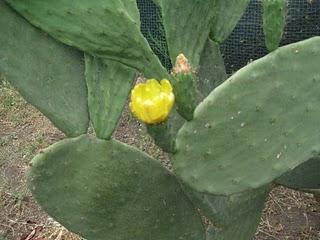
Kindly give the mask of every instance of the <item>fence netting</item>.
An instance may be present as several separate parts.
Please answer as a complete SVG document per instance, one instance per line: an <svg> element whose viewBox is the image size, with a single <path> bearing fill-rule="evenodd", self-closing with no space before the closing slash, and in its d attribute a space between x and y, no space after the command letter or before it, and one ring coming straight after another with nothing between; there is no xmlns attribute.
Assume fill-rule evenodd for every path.
<svg viewBox="0 0 320 240"><path fill-rule="evenodd" d="M245 13L232 33L225 42L221 46L221 50L224 56L227 72L231 73L239 69L244 66L249 62L265 55L267 51L265 46L262 25L262 7L261 0L251 0L247 8ZM302 40L314 36L320 36L320 0L289 0L288 13L284 35L280 45L284 45ZM161 15L157 6L150 0L136 0L141 13L141 28L151 47L159 57L163 64L169 69L172 67L168 56L167 47L164 34L161 23Z"/></svg>

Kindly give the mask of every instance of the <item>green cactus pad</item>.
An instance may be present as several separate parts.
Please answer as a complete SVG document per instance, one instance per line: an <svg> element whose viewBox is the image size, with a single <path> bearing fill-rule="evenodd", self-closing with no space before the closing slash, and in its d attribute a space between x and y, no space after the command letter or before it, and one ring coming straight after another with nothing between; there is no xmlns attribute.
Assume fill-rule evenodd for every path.
<svg viewBox="0 0 320 240"><path fill-rule="evenodd" d="M270 186L265 186L258 189L244 192L240 194L236 194L228 196L219 196L204 194L198 194L196 201L196 203L200 203L200 207L206 215L210 219L214 226L210 227L207 232L207 240L245 240L252 239L255 234L257 226L259 225L261 216L265 201L271 188Z"/></svg>
<svg viewBox="0 0 320 240"><path fill-rule="evenodd" d="M172 62L175 62L176 58L180 53L184 54L194 68L198 67L202 51L209 35L210 27L214 12L214 0L157 0L156 2L161 8L163 24L165 29L170 58Z"/></svg>
<svg viewBox="0 0 320 240"><path fill-rule="evenodd" d="M85 54L86 70L86 80L88 88L88 102L91 121L92 121L97 137L104 139L109 139L117 125L119 119L123 108L127 102L127 98L131 89L136 76L136 70L128 67L118 62L108 60L104 60Z"/></svg>
<svg viewBox="0 0 320 240"><path fill-rule="evenodd" d="M260 188L247 191L240 193L234 194L227 196L217 195L202 193L195 191L189 187L183 185L185 191L196 207L200 209L203 214L218 228L223 228L241 219L248 218L254 219L258 219L262 210L264 206L265 201L271 188L269 185Z"/></svg>
<svg viewBox="0 0 320 240"><path fill-rule="evenodd" d="M217 42L221 43L229 36L240 19L244 13L250 1L251 0L216 0L214 8L215 10L215 16L212 22L211 32L210 33L210 37Z"/></svg>
<svg viewBox="0 0 320 240"><path fill-rule="evenodd" d="M50 147L34 158L32 163L32 167L28 178L29 186L35 198L50 215L70 230L79 234L89 240L105 240L109 239L126 240L175 240L179 239L190 240L199 240L204 239L204 232L200 217L181 189L175 177L159 163L142 152L114 140L106 141L84 135L77 138L64 140Z"/></svg>
<svg viewBox="0 0 320 240"><path fill-rule="evenodd" d="M226 228L217 228L213 226L209 226L207 230L207 235L206 240L249 240L253 239L260 221L260 217L261 213L258 213L260 214L255 217L257 218L248 218L240 219L239 218L237 222L232 223L232 225L226 226L224 227Z"/></svg>
<svg viewBox="0 0 320 240"><path fill-rule="evenodd" d="M75 2L68 0L58 0L54 1L48 0L6 0L12 7L31 22L31 23L47 32L57 39L68 45L74 46L95 56L111 59L132 67L144 73L146 77L162 79L166 76L167 72L162 66L159 60L153 53L146 40L140 31L140 20L139 13L135 0L89 0L79 0Z"/></svg>
<svg viewBox="0 0 320 240"><path fill-rule="evenodd" d="M315 157L303 163L291 171L283 175L278 179L275 181L278 183L294 189L300 190L307 189L320 189L320 157Z"/></svg>
<svg viewBox="0 0 320 240"><path fill-rule="evenodd" d="M207 230L207 235L206 240L249 240L253 239L260 221L261 209L260 210L259 208L260 212L255 213L254 218L249 218L252 216L248 214L249 217L241 218L234 222L229 225L222 228L217 228L213 226L209 226Z"/></svg>
<svg viewBox="0 0 320 240"><path fill-rule="evenodd" d="M320 73L319 69L320 55L320 36L280 48L265 57L253 62L236 73L218 87L196 108L193 121L186 123L179 131L176 143L177 151L173 158L173 162L176 174L186 183L200 192L227 195L260 187L272 181L306 161L320 152L320 133L316 127L320 120Z"/></svg>
<svg viewBox="0 0 320 240"><path fill-rule="evenodd" d="M270 52L278 48L282 37L285 25L286 18L287 12L287 8L288 0L263 0L263 27L265 38L266 47Z"/></svg>
<svg viewBox="0 0 320 240"><path fill-rule="evenodd" d="M83 54L57 42L45 34L36 29L6 5L4 1L0 1L0 75L4 76L20 93L27 101L36 107L47 117L51 120L53 124L69 136L77 136L81 134L86 133L89 121L87 105L87 91L84 76L84 71Z"/></svg>
<svg viewBox="0 0 320 240"><path fill-rule="evenodd" d="M221 53L219 44L209 39L208 39L200 60L200 65L198 73L198 77L196 83L198 89L200 93L200 101L207 97L211 91L227 79L227 75L226 72L223 58Z"/></svg>

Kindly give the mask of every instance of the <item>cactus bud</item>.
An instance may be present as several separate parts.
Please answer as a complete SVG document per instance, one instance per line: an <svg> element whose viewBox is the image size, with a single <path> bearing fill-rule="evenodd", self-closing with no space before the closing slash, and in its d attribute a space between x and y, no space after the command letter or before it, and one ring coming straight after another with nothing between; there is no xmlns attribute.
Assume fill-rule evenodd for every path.
<svg viewBox="0 0 320 240"><path fill-rule="evenodd" d="M193 119L193 113L195 108L197 104L197 93L194 81L195 77L196 77L188 60L183 54L179 54L176 59L176 64L172 71L173 78L172 81L174 88L174 93L176 97L177 110L182 117L189 121Z"/></svg>
<svg viewBox="0 0 320 240"><path fill-rule="evenodd" d="M176 62L175 66L172 71L173 75L182 74L187 74L192 72L192 70L191 65L190 65L188 60L183 54L179 54L176 59Z"/></svg>
<svg viewBox="0 0 320 240"><path fill-rule="evenodd" d="M151 79L146 81L146 83L140 83L136 85L133 89L131 93L131 97L130 108L133 114L140 120L148 124L158 124L164 122L168 117L171 110L173 106L175 97L174 96L172 87L169 81L166 79L161 80L160 83L155 79Z"/></svg>

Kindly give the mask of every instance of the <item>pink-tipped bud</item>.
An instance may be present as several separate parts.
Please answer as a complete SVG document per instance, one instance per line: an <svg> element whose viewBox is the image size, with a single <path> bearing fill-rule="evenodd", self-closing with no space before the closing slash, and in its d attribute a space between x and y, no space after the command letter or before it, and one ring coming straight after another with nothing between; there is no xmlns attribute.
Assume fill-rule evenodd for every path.
<svg viewBox="0 0 320 240"><path fill-rule="evenodd" d="M175 66L172 71L172 74L175 75L181 73L191 73L192 71L191 65L190 64L187 58L182 53L177 56Z"/></svg>

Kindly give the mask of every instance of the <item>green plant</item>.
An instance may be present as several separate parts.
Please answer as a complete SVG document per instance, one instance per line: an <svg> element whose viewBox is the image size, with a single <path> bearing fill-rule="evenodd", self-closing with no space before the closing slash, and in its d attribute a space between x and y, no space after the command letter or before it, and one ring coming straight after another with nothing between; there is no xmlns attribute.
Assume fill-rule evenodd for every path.
<svg viewBox="0 0 320 240"><path fill-rule="evenodd" d="M320 136L317 126L320 119L320 73L318 67L320 59L320 36L279 48L263 58L253 62L228 78L218 46L228 36L243 13L249 1L201 0L154 0L161 9L161 17L166 36L171 63L183 56L183 61L178 61L171 75L163 67L140 32L140 19L135 0L50 1L46 0L7 0L0 2L0 73L32 104L51 120L53 124L70 137L49 147L34 158L28 180L33 195L44 209L53 217L69 229L88 239L119 239L199 240L203 239L248 240L254 235L266 197L274 184L281 184L319 195L320 171L315 171L319 164ZM169 153L174 167L174 175L145 153L111 138L138 72L149 78L169 79L174 87L177 109L172 111L164 123L165 116L157 117L147 127L148 131L158 145ZM282 21L284 12L279 16L270 8L266 8L265 31L270 50L277 49L284 23L276 24L267 15L273 13ZM148 97L139 99L135 110L152 117L155 94L149 89L143 88ZM207 230L203 225L197 207L213 223ZM90 120L97 136L86 135ZM270 39L270 24L277 37Z"/></svg>
<svg viewBox="0 0 320 240"><path fill-rule="evenodd" d="M263 0L263 20L265 39L266 46L269 51L272 51L278 48L280 42L282 37L283 31L285 26L285 22L287 13L287 6L288 4L287 0Z"/></svg>
<svg viewBox="0 0 320 240"><path fill-rule="evenodd" d="M4 234L0 232L0 240L6 240L6 236L4 235L2 235Z"/></svg>

